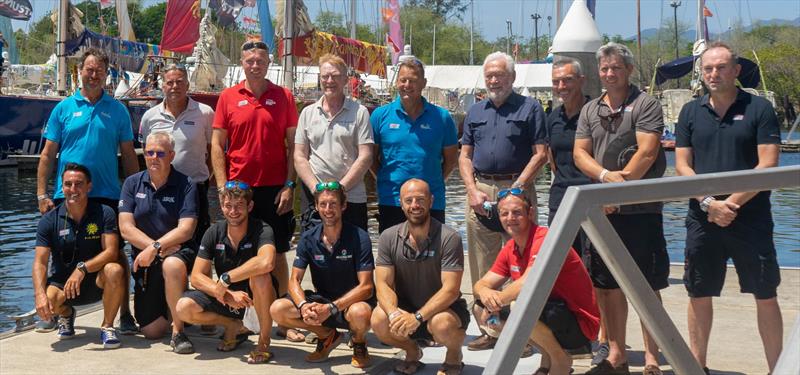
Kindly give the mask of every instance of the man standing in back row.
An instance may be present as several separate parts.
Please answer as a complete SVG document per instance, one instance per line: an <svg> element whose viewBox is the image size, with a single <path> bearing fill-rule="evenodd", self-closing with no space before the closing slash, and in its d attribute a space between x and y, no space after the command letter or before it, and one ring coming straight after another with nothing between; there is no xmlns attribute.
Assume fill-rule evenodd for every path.
<svg viewBox="0 0 800 375"><path fill-rule="evenodd" d="M733 259L742 293L752 293L756 300L758 326L764 347L769 371L773 371L782 349L783 323L776 290L781 281L773 239L773 221L771 213L770 191L762 191L713 196L699 196L690 201L686 222L686 238L684 283L690 297L688 316L690 347L697 361L709 372L706 366L706 357L713 317L712 297L720 296L725 277L728 258ZM773 107L768 101L737 88L735 82L741 68L736 54L729 46L718 42L711 44L701 56L702 77L709 93L685 105L682 109L676 129L676 169L679 175L688 176L697 174L778 167L780 131Z"/></svg>
<svg viewBox="0 0 800 375"><path fill-rule="evenodd" d="M471 107L464 121L461 153L459 159L459 170L467 192L466 217L468 256L472 286L490 270L507 236L489 229L479 222L476 215L488 215L482 205L496 196L499 190L515 187L522 188L534 207L537 201L535 188L533 184L536 174L547 161L545 123L544 111L537 101L512 92L515 78L514 61L512 57L501 52L495 52L486 57L483 67L485 82L489 98L477 103ZM483 333L469 346L474 350L491 349L497 340Z"/></svg>

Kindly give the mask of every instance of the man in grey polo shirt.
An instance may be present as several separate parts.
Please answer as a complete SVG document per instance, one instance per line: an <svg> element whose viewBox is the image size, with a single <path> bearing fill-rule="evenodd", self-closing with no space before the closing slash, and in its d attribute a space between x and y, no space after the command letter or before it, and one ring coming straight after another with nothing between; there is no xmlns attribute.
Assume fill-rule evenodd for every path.
<svg viewBox="0 0 800 375"><path fill-rule="evenodd" d="M211 167L210 160L210 146L214 111L207 105L195 101L187 95L189 84L187 70L181 65L171 64L166 66L162 72L162 89L164 93L164 98L163 102L148 110L142 117L139 130L139 139L143 147L148 135L154 132L165 132L170 133L175 141L175 157L172 164L175 169L191 178L192 182L197 183L198 209L198 220L195 239L199 241L210 224L207 193Z"/></svg>
<svg viewBox="0 0 800 375"><path fill-rule="evenodd" d="M362 105L345 97L344 91L347 84L347 64L339 57L329 53L319 58L320 84L324 95L316 102L303 109L299 118L295 139L294 158L295 170L303 182L305 194L301 194L301 206L303 207L302 228L306 229L311 226L312 216L319 220L314 205L313 192L317 183L328 181L339 181L347 194L347 207L343 214L343 220L367 230L367 200L364 176L372 161L373 132L369 122L369 111Z"/></svg>
<svg viewBox="0 0 800 375"><path fill-rule="evenodd" d="M471 281L472 286L490 270L504 242L508 239L504 233L492 231L479 222L476 215L489 215L482 206L498 194L499 190L515 187L522 188L535 208L537 200L534 185L535 176L547 161L546 132L544 111L537 101L513 92L513 83L515 79L514 61L512 57L502 52L494 52L485 58L483 69L488 98L477 103L470 108L464 121L463 134L461 140L462 148L459 158L459 170L467 192L466 215L467 244ZM474 341L480 349L490 349L495 343L484 333Z"/></svg>
<svg viewBox="0 0 800 375"><path fill-rule="evenodd" d="M645 178L662 177L666 164L660 140L664 125L660 102L641 91L628 80L634 69L632 53L626 46L609 42L598 50L597 57L600 80L606 90L600 97L589 102L582 108L577 126L573 154L576 166L588 177L599 183L617 183ZM652 289L660 296L658 291L668 286L669 261L663 232L662 203L658 202L605 208L608 218ZM594 286L610 349L608 357L586 374L628 374L628 368L625 339L628 305L624 294L593 246L590 250L589 272ZM645 375L661 375L658 365L658 347L648 332L643 329L645 352Z"/></svg>

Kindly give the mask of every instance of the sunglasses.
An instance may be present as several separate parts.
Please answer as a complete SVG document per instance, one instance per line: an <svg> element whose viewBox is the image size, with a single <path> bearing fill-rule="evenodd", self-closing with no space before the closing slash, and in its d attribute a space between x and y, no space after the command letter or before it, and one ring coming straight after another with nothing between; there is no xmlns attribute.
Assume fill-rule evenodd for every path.
<svg viewBox="0 0 800 375"><path fill-rule="evenodd" d="M341 189L342 188L340 182L336 181L331 181L329 182L321 182L317 184L315 188L316 192L321 192L326 190L333 191L337 191Z"/></svg>
<svg viewBox="0 0 800 375"><path fill-rule="evenodd" d="M628 103L624 103L620 110L615 112L607 106L602 105L598 106L597 110L597 114L601 121L601 125L605 129L610 131L615 132L617 127L621 124L621 120L623 115L626 110Z"/></svg>
<svg viewBox="0 0 800 375"><path fill-rule="evenodd" d="M515 188L505 189L500 190L497 195L497 199L498 201L504 198L510 194L516 196L523 196L524 192L522 188L516 187Z"/></svg>
<svg viewBox="0 0 800 375"><path fill-rule="evenodd" d="M235 189L246 190L250 189L250 187L247 183L239 181L233 180L226 182L225 186L223 187L227 190Z"/></svg>
<svg viewBox="0 0 800 375"><path fill-rule="evenodd" d="M167 152L165 151L161 151L147 150L149 151L145 151L145 154L150 157L164 158L167 154Z"/></svg>
<svg viewBox="0 0 800 375"><path fill-rule="evenodd" d="M251 42L247 42L242 45L242 51L244 51L256 48L258 49L269 50L267 46L264 42L258 41L249 41Z"/></svg>

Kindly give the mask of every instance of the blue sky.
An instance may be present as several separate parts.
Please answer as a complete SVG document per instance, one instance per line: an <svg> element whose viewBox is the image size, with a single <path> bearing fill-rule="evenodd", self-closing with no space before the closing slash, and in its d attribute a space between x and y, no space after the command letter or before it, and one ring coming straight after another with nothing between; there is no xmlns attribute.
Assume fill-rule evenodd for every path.
<svg viewBox="0 0 800 375"><path fill-rule="evenodd" d="M556 30L554 0L474 0L475 25L489 41L506 34L506 19L511 19L513 32L516 36L523 35L529 39L533 34L533 22L530 15L534 13L540 13L539 31L540 35L547 34L548 30L547 16L553 16L549 30L554 34ZM710 33L726 32L729 24L741 19L744 25L748 25L759 20L780 19L792 20L800 16L800 0L706 0L708 6L715 16L709 20ZM600 33L628 37L636 34L636 4L634 0L597 0L597 22ZM668 0L641 0L642 12L642 29L656 28L665 20L673 20L673 11ZM343 13L349 9L349 0L305 0L312 19L322 10L331 10ZM359 23L375 24L379 7L383 6L383 0L356 0ZM695 0L683 0L677 12L679 21L694 25L697 4ZM30 0L34 8L34 19L39 19L45 13L57 5L57 0ZM255 10L247 7L242 14L252 17L256 16ZM28 22L13 21L14 28L25 28ZM572 0L563 0L565 13L571 4ZM275 7L275 0L268 0L274 17ZM143 0L146 6L160 1L154 0ZM469 23L469 9L464 17L464 22ZM208 0L203 0L203 5L207 4Z"/></svg>

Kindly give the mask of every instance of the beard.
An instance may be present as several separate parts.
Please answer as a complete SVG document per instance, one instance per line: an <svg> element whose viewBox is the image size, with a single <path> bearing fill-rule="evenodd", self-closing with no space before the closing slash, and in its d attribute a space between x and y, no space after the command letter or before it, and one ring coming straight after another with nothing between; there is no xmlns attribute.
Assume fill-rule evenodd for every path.
<svg viewBox="0 0 800 375"><path fill-rule="evenodd" d="M512 91L513 90L502 90L504 91L497 92L487 91L488 96L490 100L494 102L501 101L499 102L504 102L510 95Z"/></svg>

